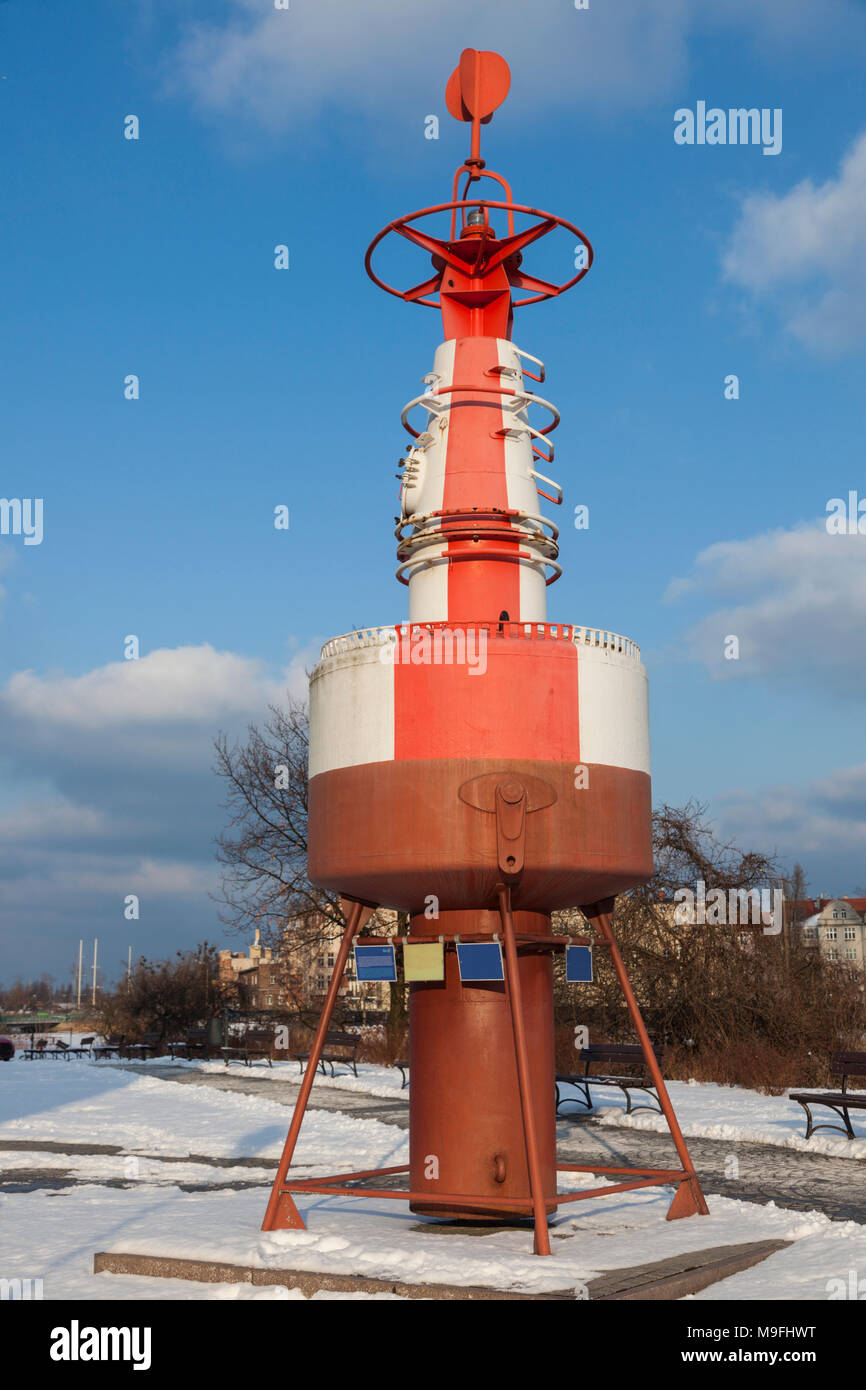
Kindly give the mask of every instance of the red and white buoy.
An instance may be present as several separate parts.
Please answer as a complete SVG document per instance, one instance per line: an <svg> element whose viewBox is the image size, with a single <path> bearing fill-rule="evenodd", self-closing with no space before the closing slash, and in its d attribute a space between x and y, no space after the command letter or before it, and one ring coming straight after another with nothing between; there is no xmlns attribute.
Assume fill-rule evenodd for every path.
<svg viewBox="0 0 866 1390"><path fill-rule="evenodd" d="M410 1201L417 1212L488 1219L535 1215L537 1250L549 1251L545 1214L556 1206L552 962L551 910L580 905L609 932L609 899L652 875L650 775L646 676L636 644L606 629L547 621L546 590L559 576L557 529L542 507L561 504L551 435L560 418L555 405L526 384L544 383L544 365L512 339L514 309L560 295L584 277L593 262L589 240L565 219L514 203L509 184L480 157L480 129L507 95L510 73L500 55L466 50L447 87L449 111L472 126L471 154L456 172L451 201L393 221L372 243L365 263L374 282L403 300L439 308L445 333L421 392L404 407L402 421L411 438L402 469L396 576L410 590L407 621L353 632L327 642L310 682L309 878L353 904L335 981L361 922L377 904L411 913L410 941L444 940L445 980L410 986ZM389 234L401 235L429 255L433 274L405 292L385 284L372 267L375 248ZM523 268L523 252L559 227L584 247L583 263L570 280L556 286ZM453 946L455 938L489 940L504 940L507 968L504 982L461 983ZM300 1223L285 1184L294 1140L290 1134L265 1226ZM679 1214L701 1209L703 1199L678 1129L683 1164ZM449 234L435 237L425 230L425 218L449 219ZM480 196L483 180L495 181L494 199Z"/></svg>

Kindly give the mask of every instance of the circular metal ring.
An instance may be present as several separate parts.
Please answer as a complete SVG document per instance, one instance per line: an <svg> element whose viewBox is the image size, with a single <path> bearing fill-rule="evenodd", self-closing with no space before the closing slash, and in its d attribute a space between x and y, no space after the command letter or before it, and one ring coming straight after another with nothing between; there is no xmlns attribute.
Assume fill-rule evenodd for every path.
<svg viewBox="0 0 866 1390"><path fill-rule="evenodd" d="M554 223L543 235L559 227L577 236L588 253L587 264L574 277L548 291L513 301L514 307L521 307L553 298L573 287L588 273L593 261L593 250L589 240L582 231L567 219L524 205L478 198L469 200L458 200L422 209L394 220L378 233L368 248L365 257L365 269L372 280L379 288L407 302L412 302L435 308L441 308L441 299L418 298L410 300L411 289L402 292L381 279L372 269L372 256L379 243L390 233L395 232L420 219L445 211L454 211L468 207L500 209ZM431 236L425 239L436 244L436 253L449 265L463 273L467 271L467 263L453 253L450 243Z"/></svg>

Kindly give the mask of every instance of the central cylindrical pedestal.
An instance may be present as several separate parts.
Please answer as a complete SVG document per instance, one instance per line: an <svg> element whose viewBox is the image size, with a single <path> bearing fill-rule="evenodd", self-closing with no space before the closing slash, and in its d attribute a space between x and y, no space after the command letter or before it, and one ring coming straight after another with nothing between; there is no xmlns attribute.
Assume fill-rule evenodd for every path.
<svg viewBox="0 0 866 1390"><path fill-rule="evenodd" d="M416 1201L410 1205L414 1212L438 1216L498 1221L533 1215L512 1020L505 982L461 983L455 949L445 946L445 981L410 985L410 1188L414 1192L466 1195L468 1202L443 1208ZM531 1096L537 1134L544 1196L553 1197L556 1191L553 986L550 952L529 950L519 946L519 972L530 1066ZM412 918L411 937L436 939L441 934L502 936L501 919L496 911L449 911L432 920L419 915ZM516 912L514 918L516 936L550 936L550 917L539 913ZM471 1198L525 1198L525 1204L480 1209L471 1205Z"/></svg>

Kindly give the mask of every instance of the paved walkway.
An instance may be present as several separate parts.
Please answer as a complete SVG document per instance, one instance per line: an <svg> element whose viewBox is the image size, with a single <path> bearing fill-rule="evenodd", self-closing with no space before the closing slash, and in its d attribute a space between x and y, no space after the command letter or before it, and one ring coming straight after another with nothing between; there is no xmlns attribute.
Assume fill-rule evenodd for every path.
<svg viewBox="0 0 866 1390"><path fill-rule="evenodd" d="M866 1224L866 1162L829 1157L746 1142L691 1139L688 1147L706 1192L798 1210L819 1210L836 1220L853 1220ZM558 1151L561 1161L640 1166L676 1166L675 1149L668 1135L600 1125L589 1117L577 1116L559 1120ZM264 1096L291 1108L299 1092L298 1082L257 1077L251 1069L209 1074L185 1068L136 1064L135 1071L175 1082ZM171 1183L171 1163L200 1163L202 1174L180 1186L190 1191L270 1185L275 1164L269 1159L217 1159L193 1155L170 1158L153 1156L167 1168L161 1181ZM342 1112L408 1129L408 1092L387 1099L346 1091L313 1087L310 1108ZM57 1169L17 1169L0 1180L0 1190L17 1191L68 1186L85 1180ZM0 1142L0 1148L73 1154L123 1152L111 1146L32 1142L28 1141ZM251 1168L249 1181L221 1181L207 1169L244 1166ZM107 1180L105 1185L134 1187L135 1183L120 1178ZM729 1176L735 1159L737 1177Z"/></svg>

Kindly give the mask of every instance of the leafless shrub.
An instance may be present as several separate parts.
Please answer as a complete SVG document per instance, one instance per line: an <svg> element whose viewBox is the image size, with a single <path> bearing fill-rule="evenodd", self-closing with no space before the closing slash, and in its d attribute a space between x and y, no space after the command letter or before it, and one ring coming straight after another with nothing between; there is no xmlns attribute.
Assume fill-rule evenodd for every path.
<svg viewBox="0 0 866 1390"><path fill-rule="evenodd" d="M704 809L693 801L680 809L663 806L653 817L656 872L647 886L617 899L613 925L629 976L654 1043L666 1046L669 1066L706 1079L779 1089L789 1074L795 1084L809 1084L813 1075L826 1075L830 1052L842 1047L862 1045L864 1026L863 976L852 968L826 961L786 920L779 935L766 934L758 927L679 924L673 918L674 891L702 880L708 889L736 890L785 885L775 859L720 841L704 820ZM594 951L596 979L592 985L566 986L561 965L557 966L557 1018L562 1025L587 1025L594 1041L634 1041L634 1035L621 990L604 948ZM557 930L575 933L588 927L578 913L558 914Z"/></svg>

